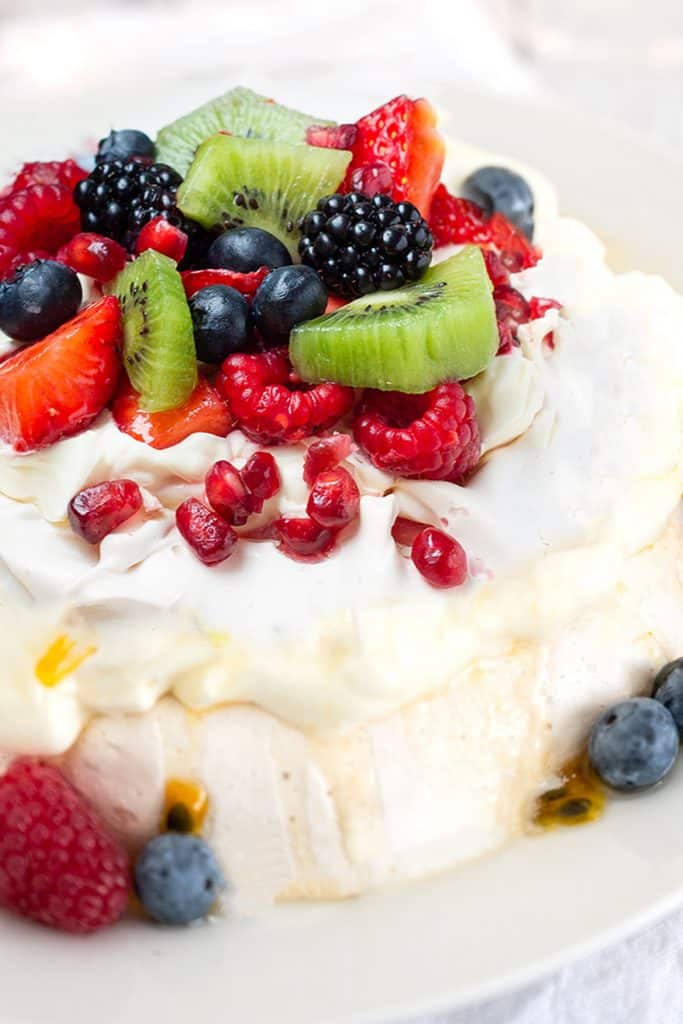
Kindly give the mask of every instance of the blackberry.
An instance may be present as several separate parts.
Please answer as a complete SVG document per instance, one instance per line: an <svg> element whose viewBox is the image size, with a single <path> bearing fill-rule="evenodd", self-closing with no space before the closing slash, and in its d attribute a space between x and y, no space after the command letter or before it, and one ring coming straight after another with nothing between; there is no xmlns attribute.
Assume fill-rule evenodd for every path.
<svg viewBox="0 0 683 1024"><path fill-rule="evenodd" d="M81 212L81 224L84 231L97 233L112 238L133 252L137 236L142 228L152 219L161 216L188 235L188 248L183 266L190 266L202 260L214 237L198 224L185 217L176 206L176 192L183 178L172 168L164 164L146 162L138 159L124 160L113 159L100 162L86 178L77 184L74 190L74 199Z"/></svg>
<svg viewBox="0 0 683 1024"><path fill-rule="evenodd" d="M419 278L430 265L433 240L429 227L415 206L408 202L394 203L389 196L381 194L370 197L356 191L346 195L336 194L325 197L318 202L316 209L302 219L302 237L298 247L302 261L315 269L331 292L350 298L376 291L396 289Z"/></svg>

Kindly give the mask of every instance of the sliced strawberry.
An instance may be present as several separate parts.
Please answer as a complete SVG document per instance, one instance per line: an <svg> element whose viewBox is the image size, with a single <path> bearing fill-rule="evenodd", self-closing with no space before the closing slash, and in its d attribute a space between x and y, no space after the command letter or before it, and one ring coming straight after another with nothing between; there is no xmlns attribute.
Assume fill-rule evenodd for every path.
<svg viewBox="0 0 683 1024"><path fill-rule="evenodd" d="M90 424L110 400L116 385L120 368L121 315L118 299L107 297L89 307L42 341L21 350L0 365L0 438L21 452L37 449L79 432Z"/></svg>
<svg viewBox="0 0 683 1024"><path fill-rule="evenodd" d="M209 382L202 378L184 406L153 414L140 409L139 395L125 378L116 396L112 408L114 418L120 430L156 449L165 449L177 444L194 433L207 433L222 437L226 436L232 428L233 422L228 406Z"/></svg>
<svg viewBox="0 0 683 1024"><path fill-rule="evenodd" d="M506 272L513 273L536 265L541 254L515 226L499 212L488 217L483 209L472 201L452 195L442 182L435 191L428 217L436 247L452 244L474 244L484 247L493 247L499 256Z"/></svg>
<svg viewBox="0 0 683 1024"><path fill-rule="evenodd" d="M0 245L10 246L21 252L43 248L49 253L54 253L80 230L80 213L73 200L71 191L63 186L51 184L38 184L14 192L0 201Z"/></svg>
<svg viewBox="0 0 683 1024"><path fill-rule="evenodd" d="M351 300L342 298L338 296L330 295L328 299L327 305L325 310L325 314L336 312L340 308L348 303Z"/></svg>
<svg viewBox="0 0 683 1024"><path fill-rule="evenodd" d="M181 274L187 298L191 298L200 289L212 285L222 284L234 288L242 294L248 297L253 297L258 288L270 271L269 267L263 267L253 272L241 273L226 269L214 269L186 271Z"/></svg>

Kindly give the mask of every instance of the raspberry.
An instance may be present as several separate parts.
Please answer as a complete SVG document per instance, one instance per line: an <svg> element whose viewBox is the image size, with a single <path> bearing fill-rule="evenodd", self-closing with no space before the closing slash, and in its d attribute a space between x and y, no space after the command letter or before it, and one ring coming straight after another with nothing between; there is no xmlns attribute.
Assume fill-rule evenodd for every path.
<svg viewBox="0 0 683 1024"><path fill-rule="evenodd" d="M487 217L485 211L474 202L451 195L442 183L437 188L430 207L429 222L436 247L453 244L474 244L484 247L493 247L499 255L504 266L511 273L534 266L540 257L539 253L521 232L499 212Z"/></svg>
<svg viewBox="0 0 683 1024"><path fill-rule="evenodd" d="M76 234L68 243L60 248L56 258L77 272L93 278L100 283L105 283L113 279L125 266L127 259L126 251L114 240L98 234L84 232Z"/></svg>
<svg viewBox="0 0 683 1024"><path fill-rule="evenodd" d="M269 452L256 452L249 459L242 470L241 476L250 494L252 512L258 512L262 510L264 502L277 494L281 486L281 476L275 460Z"/></svg>
<svg viewBox="0 0 683 1024"><path fill-rule="evenodd" d="M281 517L272 524L272 531L279 549L289 557L295 560L306 562L316 562L320 561L330 554L336 543L336 531L315 522L310 517Z"/></svg>
<svg viewBox="0 0 683 1024"><path fill-rule="evenodd" d="M123 915L128 901L129 880L127 855L106 832L97 815L54 767L34 761L19 758L0 779L0 903L19 914L51 927L70 932L87 933L114 923Z"/></svg>
<svg viewBox="0 0 683 1024"><path fill-rule="evenodd" d="M428 526L420 532L412 544L411 555L412 560L418 570L431 586L442 589L461 585L467 579L467 557L465 551L458 542L441 531Z"/></svg>
<svg viewBox="0 0 683 1024"><path fill-rule="evenodd" d="M78 183L88 175L87 171L82 168L71 158L64 161L37 162L25 163L8 189L7 194L28 188L35 185L60 185L72 192Z"/></svg>
<svg viewBox="0 0 683 1024"><path fill-rule="evenodd" d="M324 383L314 386L302 385L293 373L286 349L273 349L260 354L237 353L224 361L216 385L218 390L228 402L241 430L254 441L266 444L293 443L331 426L351 410L354 399L354 390L335 383Z"/></svg>
<svg viewBox="0 0 683 1024"><path fill-rule="evenodd" d="M237 535L228 523L196 498L189 498L176 509L176 524L180 533L199 559L206 565L212 565L223 561L231 555L237 543Z"/></svg>
<svg viewBox="0 0 683 1024"><path fill-rule="evenodd" d="M74 496L68 506L68 516L71 527L76 534L91 544L98 544L115 529L126 522L139 511L143 503L139 486L132 480L123 479L100 483L86 488Z"/></svg>
<svg viewBox="0 0 683 1024"><path fill-rule="evenodd" d="M39 249L53 254L80 230L80 216L69 189L59 185L38 184L15 192L0 201L0 245L10 246L21 252Z"/></svg>
<svg viewBox="0 0 683 1024"><path fill-rule="evenodd" d="M315 481L309 497L306 510L309 517L322 526L340 530L358 518L360 510L360 493L357 485L350 473L344 468L337 468L319 474Z"/></svg>
<svg viewBox="0 0 683 1024"><path fill-rule="evenodd" d="M245 524L252 510L250 495L239 471L229 462L225 460L220 460L206 473L205 484L207 500L215 512L224 520L234 526L241 526Z"/></svg>
<svg viewBox="0 0 683 1024"><path fill-rule="evenodd" d="M359 415L354 425L355 438L378 469L404 477L458 481L474 468L479 460L481 445L479 429L473 400L457 382L446 382L424 395L409 395L396 392L366 391Z"/></svg>
<svg viewBox="0 0 683 1024"><path fill-rule="evenodd" d="M152 249L163 254L178 263L183 260L188 246L188 235L178 227L170 223L162 217L156 217L145 225L140 232L136 241L136 253L140 254L148 249Z"/></svg>
<svg viewBox="0 0 683 1024"><path fill-rule="evenodd" d="M304 480L308 486L312 487L318 475L323 472L334 469L352 453L354 447L350 435L339 433L331 436L315 441L308 447L304 460L303 474Z"/></svg>

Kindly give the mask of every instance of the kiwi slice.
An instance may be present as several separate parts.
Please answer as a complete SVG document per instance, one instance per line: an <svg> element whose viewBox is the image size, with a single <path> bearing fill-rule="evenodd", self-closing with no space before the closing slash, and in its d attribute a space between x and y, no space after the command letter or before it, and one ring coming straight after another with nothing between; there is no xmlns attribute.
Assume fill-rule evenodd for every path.
<svg viewBox="0 0 683 1024"><path fill-rule="evenodd" d="M111 290L120 300L123 314L123 362L131 383L141 396L140 406L148 412L159 412L180 406L186 401L196 386L198 378L192 320L182 281L175 264L169 257L150 249L126 266L113 283Z"/></svg>
<svg viewBox="0 0 683 1024"><path fill-rule="evenodd" d="M208 228L260 227L282 240L294 257L300 235L299 223L303 215L315 207L318 199L335 191L344 177L352 154L347 151L253 139L217 134L203 142L177 194L177 204L184 214Z"/></svg>
<svg viewBox="0 0 683 1024"><path fill-rule="evenodd" d="M290 355L297 373L308 382L334 381L351 386L416 393L426 392L447 379L464 379L474 376L486 367L497 351L498 336L491 284L480 249L475 246L467 246L454 256L429 268L418 283L393 291L376 292L353 301L335 312L297 325L290 336Z"/></svg>
<svg viewBox="0 0 683 1024"><path fill-rule="evenodd" d="M197 147L206 139L217 132L224 131L237 136L275 140L296 144L306 143L306 129L312 125L326 125L332 123L281 105L246 88L236 87L161 129L156 140L156 160L172 165L183 176L194 158Z"/></svg>

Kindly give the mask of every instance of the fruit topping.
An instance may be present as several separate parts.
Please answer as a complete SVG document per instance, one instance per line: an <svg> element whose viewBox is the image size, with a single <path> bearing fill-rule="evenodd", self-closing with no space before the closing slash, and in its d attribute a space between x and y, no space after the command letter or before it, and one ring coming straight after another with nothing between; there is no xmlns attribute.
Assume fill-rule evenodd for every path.
<svg viewBox="0 0 683 1024"><path fill-rule="evenodd" d="M213 465L206 475L205 482L206 497L213 510L227 522L234 526L243 526L247 521L252 511L251 497L239 471L229 462L225 460L220 460Z"/></svg>
<svg viewBox="0 0 683 1024"><path fill-rule="evenodd" d="M336 542L336 531L321 525L308 517L279 517L273 524L273 531L277 546L281 552L294 560L306 562L317 562L322 560L332 552Z"/></svg>
<svg viewBox="0 0 683 1024"><path fill-rule="evenodd" d="M209 229L218 228L260 227L272 233L286 245L291 254L295 254L300 234L299 223L304 214L315 206L319 198L334 191L342 179L351 156L347 152L216 134L201 145L183 183L178 190L178 205L185 215Z"/></svg>
<svg viewBox="0 0 683 1024"><path fill-rule="evenodd" d="M0 903L6 908L49 927L73 933L89 933L114 923L122 917L128 902L129 874L126 854L106 831L97 815L55 767L19 758L0 778Z"/></svg>
<svg viewBox="0 0 683 1024"><path fill-rule="evenodd" d="M127 266L114 282L113 291L120 298L123 316L124 348L124 366L131 382L140 395L140 407L149 412L158 412L176 408L186 403L197 384L197 368L192 319L181 278L173 261L151 248Z"/></svg>
<svg viewBox="0 0 683 1024"><path fill-rule="evenodd" d="M318 274L310 267L298 265L281 267L272 271L260 286L253 300L250 319L262 339L269 345L287 345L291 331L297 324L318 317L324 313L327 305L327 292Z"/></svg>
<svg viewBox="0 0 683 1024"><path fill-rule="evenodd" d="M246 348L249 306L245 297L232 287L216 284L204 288L194 293L189 303L192 320L197 359L210 364L219 364L230 355Z"/></svg>
<svg viewBox="0 0 683 1024"><path fill-rule="evenodd" d="M105 482L87 487L72 498L68 507L68 516L71 527L76 534L89 543L94 545L98 544L113 531L126 522L141 509L143 502L139 486L132 480L123 479Z"/></svg>
<svg viewBox="0 0 683 1024"><path fill-rule="evenodd" d="M185 500L176 510L176 525L181 535L198 558L206 565L218 564L230 557L237 543L237 535L230 525L220 516L197 499L192 497Z"/></svg>
<svg viewBox="0 0 683 1024"><path fill-rule="evenodd" d="M158 135L156 145L158 159L167 162L182 174L186 173L192 162L197 148L210 136L222 131L237 136L276 140L293 144L305 143L307 126L317 122L316 118L278 104L243 87L237 87L161 129Z"/></svg>
<svg viewBox="0 0 683 1024"><path fill-rule="evenodd" d="M530 311L529 304L521 293L509 285L498 285L494 290L493 294L500 341L498 354L505 354L510 351L513 346L517 344L516 337L517 328L522 324L528 322L530 318Z"/></svg>
<svg viewBox="0 0 683 1024"><path fill-rule="evenodd" d="M533 297L529 300L528 319L532 321L543 317L552 309L558 310L562 309L562 304L558 301L553 299L538 297Z"/></svg>
<svg viewBox="0 0 683 1024"><path fill-rule="evenodd" d="M672 768L679 750L679 738L676 723L664 704L650 698L639 697L619 703L606 710L595 723L590 734L588 750L590 764L601 780L614 789L622 791L635 791L649 787L659 782Z"/></svg>
<svg viewBox="0 0 683 1024"><path fill-rule="evenodd" d="M127 162L136 157L151 161L155 158L155 146L150 137L140 130L128 129L110 131L109 135L100 140L95 157L96 164L117 160Z"/></svg>
<svg viewBox="0 0 683 1024"><path fill-rule="evenodd" d="M274 349L260 354L238 354L231 356L224 362L217 383L218 390L227 400L241 430L254 441L267 444L292 443L332 426L352 409L354 398L353 390L334 383L322 383L313 387L301 384L295 376L285 350Z"/></svg>
<svg viewBox="0 0 683 1024"><path fill-rule="evenodd" d="M0 196L1 199L14 192L29 188L35 185L59 185L72 192L78 182L86 178L88 172L82 168L72 159L63 161L37 162L25 163L11 184Z"/></svg>
<svg viewBox="0 0 683 1024"><path fill-rule="evenodd" d="M56 258L77 272L93 278L100 283L107 283L123 270L127 261L127 254L125 249L112 239L101 235L87 232L77 234L65 245L60 248Z"/></svg>
<svg viewBox="0 0 683 1024"><path fill-rule="evenodd" d="M339 433L315 441L308 447L304 458L303 477L308 486L312 487L318 475L326 471L334 469L343 461L349 457L353 450L353 443L349 434Z"/></svg>
<svg viewBox="0 0 683 1024"><path fill-rule="evenodd" d="M679 734L683 735L683 657L666 664L659 672L654 680L653 695L672 715L677 726Z"/></svg>
<svg viewBox="0 0 683 1024"><path fill-rule="evenodd" d="M193 780L181 778L170 778L166 784L162 827L165 831L200 834L209 809L209 795L202 784Z"/></svg>
<svg viewBox="0 0 683 1024"><path fill-rule="evenodd" d="M50 333L75 316L81 304L82 290L77 274L63 263L52 260L38 260L30 264L20 267L9 280L0 282L0 329L14 339L21 341L34 341Z"/></svg>
<svg viewBox="0 0 683 1024"><path fill-rule="evenodd" d="M97 652L98 648L93 645L80 642L67 633L62 633L57 636L42 653L36 662L34 668L35 676L42 685L49 689L56 687Z"/></svg>
<svg viewBox="0 0 683 1024"><path fill-rule="evenodd" d="M189 271L184 271L181 276L187 297L191 298L195 293L203 288L213 285L224 285L232 288L249 298L253 297L258 288L270 271L268 267L262 267L253 273L241 273L224 269L213 269Z"/></svg>
<svg viewBox="0 0 683 1024"><path fill-rule="evenodd" d="M262 510L264 502L275 496L281 488L281 476L274 457L268 452L259 451L253 454L248 460L241 472L242 479L250 494L252 512L258 512Z"/></svg>
<svg viewBox="0 0 683 1024"><path fill-rule="evenodd" d="M391 292L378 292L353 301L332 314L298 325L292 333L290 347L292 361L301 378L309 381L332 380L351 386L422 393L450 378L464 379L475 375L486 367L497 351L498 339L491 285L480 250L468 247L451 258L430 268L417 283Z"/></svg>
<svg viewBox="0 0 683 1024"><path fill-rule="evenodd" d="M316 269L331 292L347 297L361 296L374 291L395 289L419 279L430 264L433 240L428 226L414 205L408 202L394 203L388 196L379 194L372 198L360 192L353 192L347 195L336 194L322 198L315 209L304 218L299 249L302 261Z"/></svg>
<svg viewBox="0 0 683 1024"><path fill-rule="evenodd" d="M49 255L53 254L80 230L79 210L73 200L71 190L61 185L47 184L37 184L14 192L0 200L0 244L21 254L39 251Z"/></svg>
<svg viewBox="0 0 683 1024"><path fill-rule="evenodd" d="M401 476L459 482L477 465L481 450L480 434L473 400L457 382L448 382L423 395L418 395L373 391L366 392L354 428L355 439L378 469Z"/></svg>
<svg viewBox="0 0 683 1024"><path fill-rule="evenodd" d="M345 125L326 135L316 128L308 133L308 142L314 145L333 145L338 148L351 149L353 158L347 170L342 191L365 190L369 177L374 177L385 186L389 174L391 183L390 188L383 187L396 202L407 201L415 205L426 216L431 199L440 178L445 156L445 146L436 128L436 112L425 99L412 100L405 96L398 96L356 122L354 134L349 129L354 126Z"/></svg>
<svg viewBox="0 0 683 1024"><path fill-rule="evenodd" d="M343 528L358 518L360 511L360 494L357 484L346 469L339 467L319 473L314 482L307 504L306 511L309 517L321 526L336 529Z"/></svg>
<svg viewBox="0 0 683 1024"><path fill-rule="evenodd" d="M292 261L290 253L281 240L268 231L255 227L243 227L224 231L213 242L207 254L207 262L210 267L224 269L243 274L253 273L264 267L271 269L289 265Z"/></svg>
<svg viewBox="0 0 683 1024"><path fill-rule="evenodd" d="M152 249L167 256L175 262L180 263L184 258L188 244L188 236L184 231L160 216L149 221L141 230L136 241L136 253L140 254L147 250Z"/></svg>
<svg viewBox="0 0 683 1024"><path fill-rule="evenodd" d="M492 166L485 166L470 174L463 183L462 190L464 196L473 201L489 216L496 212L502 214L530 240L533 238L534 224L534 195L527 181L520 175L504 167Z"/></svg>
<svg viewBox="0 0 683 1024"><path fill-rule="evenodd" d="M135 886L137 894L146 912L157 922L173 925L185 925L204 917L210 912L220 893L227 886L224 877L212 851L206 842L197 836L172 831L151 840L143 850L135 866Z"/></svg>
<svg viewBox="0 0 683 1024"><path fill-rule="evenodd" d="M108 297L91 306L43 340L15 354L0 365L0 438L22 452L39 448L76 433L88 426L107 404L112 396L120 371L121 316L118 300Z"/></svg>
<svg viewBox="0 0 683 1024"><path fill-rule="evenodd" d="M467 578L468 573L466 553L460 544L442 531L431 527L426 527L420 531L411 546L411 559L420 573L431 586L440 589L450 588L461 585Z"/></svg>
<svg viewBox="0 0 683 1024"><path fill-rule="evenodd" d="M200 378L197 386L185 404L175 409L157 413L148 413L141 408L139 395L126 379L123 383L113 402L112 411L117 425L120 430L156 449L165 449L179 443L194 433L206 433L224 438L232 429L233 423L228 407L216 390L208 381Z"/></svg>
<svg viewBox="0 0 683 1024"><path fill-rule="evenodd" d="M406 548L411 548L418 535L426 528L427 524L410 519L405 517L399 516L395 521L392 527L392 537L398 546Z"/></svg>

